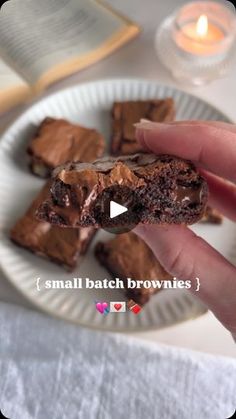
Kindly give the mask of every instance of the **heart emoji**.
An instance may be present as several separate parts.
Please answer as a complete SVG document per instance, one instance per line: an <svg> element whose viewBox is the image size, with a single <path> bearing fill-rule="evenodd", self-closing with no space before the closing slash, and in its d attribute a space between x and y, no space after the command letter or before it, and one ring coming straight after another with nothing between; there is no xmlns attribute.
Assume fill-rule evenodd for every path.
<svg viewBox="0 0 236 419"><path fill-rule="evenodd" d="M134 307L133 305L132 311L134 314L138 314L141 310L141 305L140 307L137 303Z"/></svg>
<svg viewBox="0 0 236 419"><path fill-rule="evenodd" d="M98 302L97 301L96 306L97 311L98 311L102 314L108 314L109 312L108 303L106 302Z"/></svg>
<svg viewBox="0 0 236 419"><path fill-rule="evenodd" d="M122 304L118 303L116 303L115 305L114 303L114 308L118 311L122 308Z"/></svg>

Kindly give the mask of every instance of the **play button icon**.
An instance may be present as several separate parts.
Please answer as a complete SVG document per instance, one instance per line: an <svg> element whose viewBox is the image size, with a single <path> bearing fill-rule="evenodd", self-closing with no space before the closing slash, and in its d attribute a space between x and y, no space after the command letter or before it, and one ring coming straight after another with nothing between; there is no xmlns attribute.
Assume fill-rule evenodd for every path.
<svg viewBox="0 0 236 419"><path fill-rule="evenodd" d="M110 217L111 219L116 217L128 211L128 208L127 208L122 205L121 205L114 201L110 201Z"/></svg>
<svg viewBox="0 0 236 419"><path fill-rule="evenodd" d="M114 185L104 189L98 196L94 204L94 217L98 223L104 230L114 234L120 234L131 231L139 222L140 208L142 205L135 192L135 190L123 185Z"/></svg>

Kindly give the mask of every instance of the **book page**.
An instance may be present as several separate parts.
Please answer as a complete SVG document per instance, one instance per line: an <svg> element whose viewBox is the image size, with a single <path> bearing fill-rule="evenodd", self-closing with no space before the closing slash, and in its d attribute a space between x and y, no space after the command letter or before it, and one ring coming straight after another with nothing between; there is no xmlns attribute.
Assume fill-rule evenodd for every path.
<svg viewBox="0 0 236 419"><path fill-rule="evenodd" d="M27 85L25 81L11 68L0 58L0 92L13 88L17 87L22 86L22 87Z"/></svg>
<svg viewBox="0 0 236 419"><path fill-rule="evenodd" d="M0 113L4 112L8 110L12 107L26 100L30 97L32 93L30 88L28 84L17 74L0 58Z"/></svg>
<svg viewBox="0 0 236 419"><path fill-rule="evenodd" d="M45 72L55 66L76 57L82 57L98 48L117 32L128 26L126 21L103 7L97 2L93 0L39 0L26 0L22 1L16 0L12 0L5 3L1 10L0 17L0 51L4 57L15 69L26 80L31 84L36 83Z"/></svg>

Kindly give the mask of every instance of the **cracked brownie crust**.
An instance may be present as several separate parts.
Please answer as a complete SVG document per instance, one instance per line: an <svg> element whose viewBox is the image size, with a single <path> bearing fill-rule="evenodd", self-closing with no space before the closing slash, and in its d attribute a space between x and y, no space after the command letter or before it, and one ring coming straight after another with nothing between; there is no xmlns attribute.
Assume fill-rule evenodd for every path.
<svg viewBox="0 0 236 419"><path fill-rule="evenodd" d="M96 231L93 227L73 229L63 229L57 226L53 226L46 222L37 220L35 217L35 212L42 201L48 197L50 188L51 181L48 181L39 193L23 216L15 224L10 233L11 239L18 245L25 248L38 255L47 258L71 271L76 267L79 257L85 253Z"/></svg>
<svg viewBox="0 0 236 419"><path fill-rule="evenodd" d="M158 156L151 154L135 154L137 155L114 158L107 157L96 161L92 164L80 163L70 163L55 169L50 199L45 201L38 209L37 216L42 220L65 227L86 227L91 226L100 227L98 220L100 215L97 211L96 201L103 192L109 191L109 187L117 185L126 187L138 197L139 204L136 210L141 224L193 224L202 218L207 202L208 190L206 182L198 173L193 164L173 156L163 155ZM119 216L109 220L107 227L121 226ZM126 212L122 225L129 225L129 211ZM112 194L105 199L113 200Z"/></svg>
<svg viewBox="0 0 236 419"><path fill-rule="evenodd" d="M73 124L63 119L56 119L47 117L49 118L44 119L37 131L35 136L31 141L27 149L27 151L30 156L30 167L33 173L41 177L50 177L51 172L59 165L71 161L82 161L91 162L103 155L105 145L104 138L98 131Z"/></svg>
<svg viewBox="0 0 236 419"><path fill-rule="evenodd" d="M142 151L142 147L137 141L135 135L135 129L134 124L139 122L142 118L157 122L172 122L175 117L175 108L173 98L167 98L165 99L155 100L137 101L115 102L112 111L112 128L111 151L111 155L120 155L133 154Z"/></svg>

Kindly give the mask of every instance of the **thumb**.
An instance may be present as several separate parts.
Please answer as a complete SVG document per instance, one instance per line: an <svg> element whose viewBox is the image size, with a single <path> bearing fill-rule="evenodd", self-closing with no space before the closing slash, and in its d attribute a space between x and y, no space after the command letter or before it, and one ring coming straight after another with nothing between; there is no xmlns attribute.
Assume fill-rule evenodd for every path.
<svg viewBox="0 0 236 419"><path fill-rule="evenodd" d="M201 238L197 236L188 228L182 225L156 226L140 225L135 228L134 232L140 236L146 242L162 265L173 277L177 277L178 279L189 280L194 284L197 277L200 279L200 288L198 293L194 285L190 291L197 295L214 313L218 318L232 333L236 333L236 314L235 310L236 288L236 268L226 260L214 249Z"/></svg>

